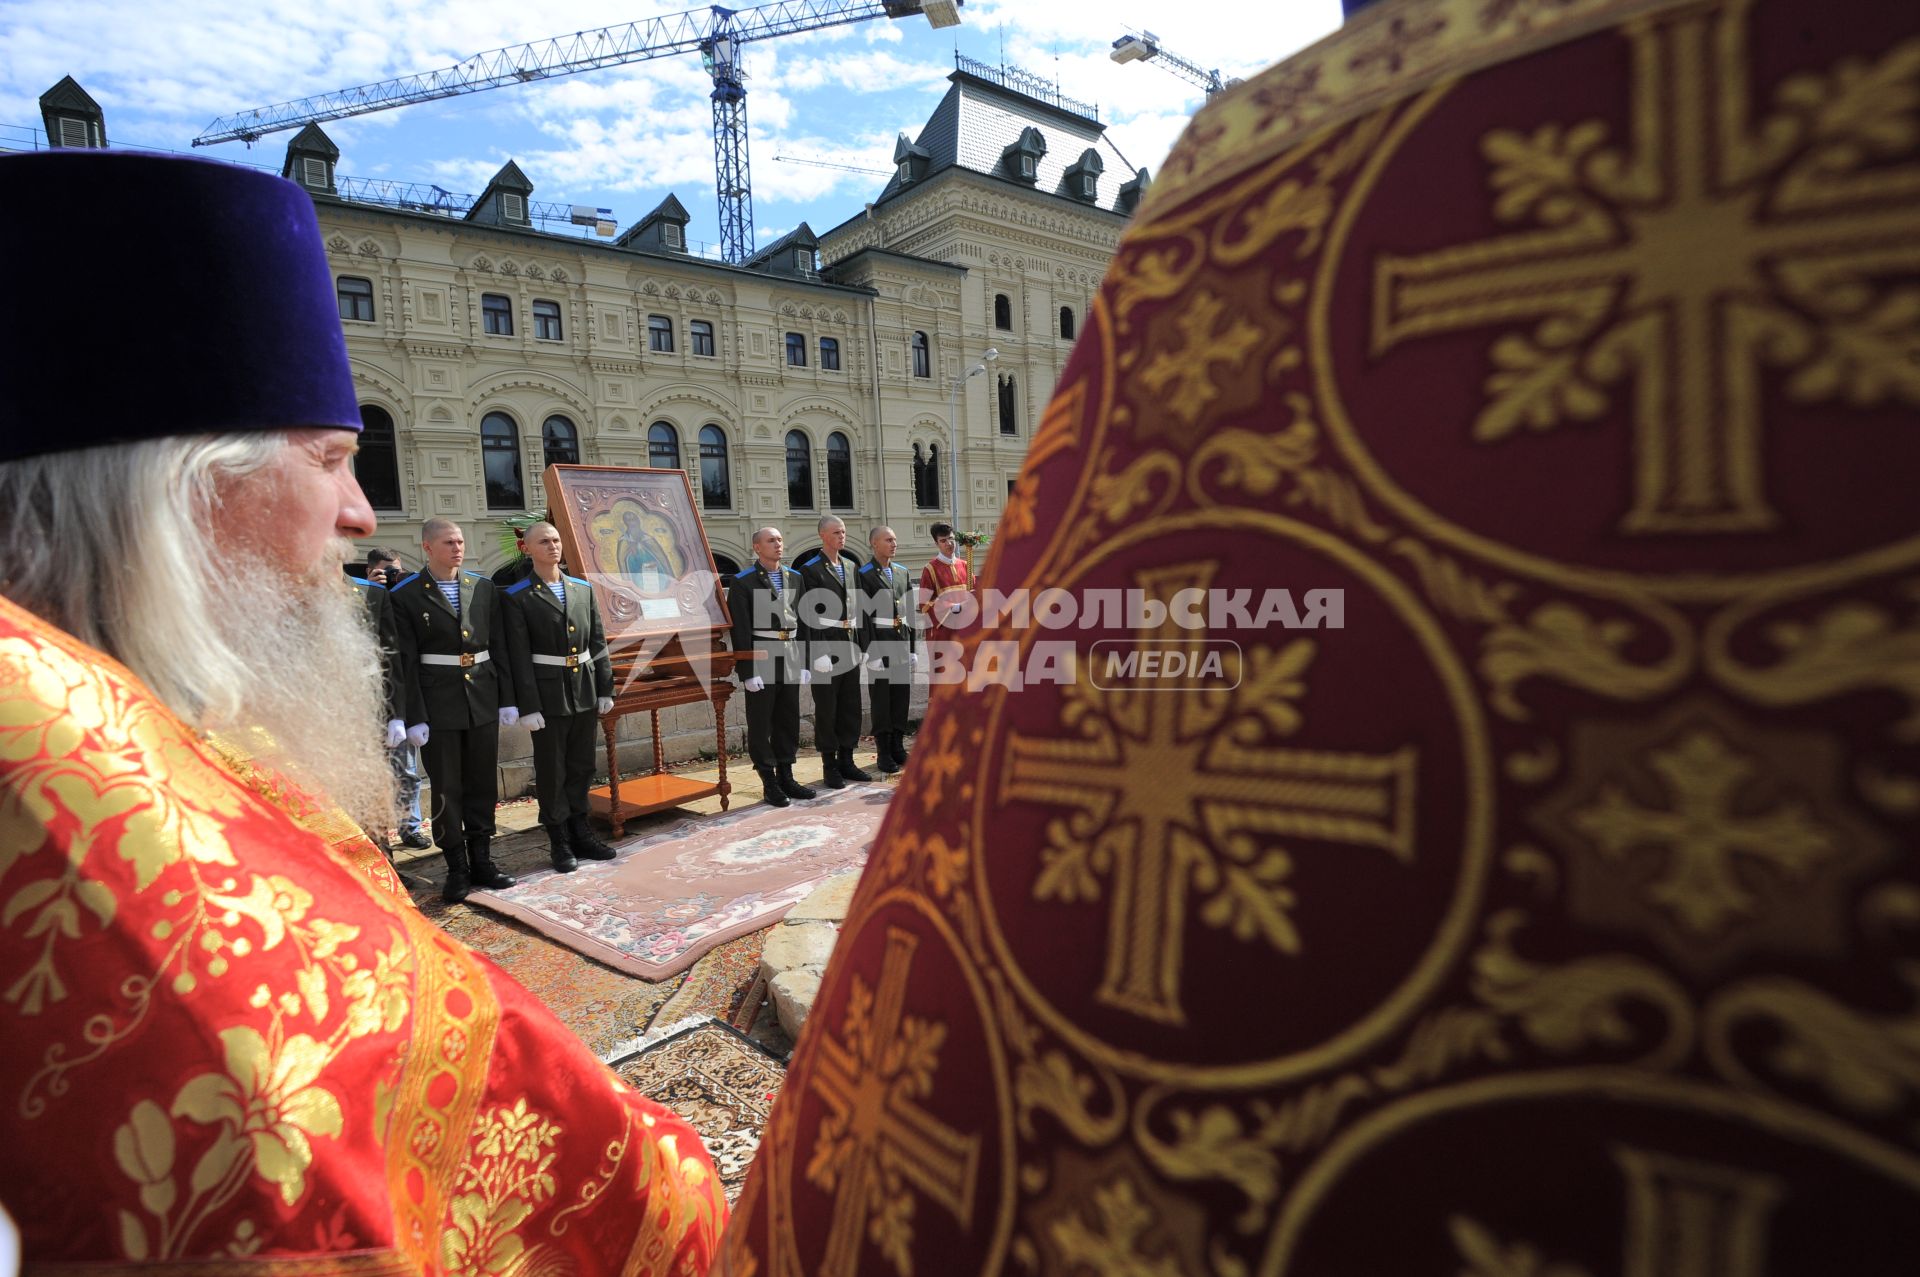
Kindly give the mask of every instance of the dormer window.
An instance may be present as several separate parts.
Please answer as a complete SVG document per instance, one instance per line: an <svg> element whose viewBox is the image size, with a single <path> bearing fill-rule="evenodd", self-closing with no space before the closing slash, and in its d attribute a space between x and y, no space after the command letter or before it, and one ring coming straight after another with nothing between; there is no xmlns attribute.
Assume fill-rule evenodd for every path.
<svg viewBox="0 0 1920 1277"><path fill-rule="evenodd" d="M1079 179L1080 185L1080 194L1083 199L1092 200L1097 197L1097 180L1092 174L1082 174Z"/></svg>
<svg viewBox="0 0 1920 1277"><path fill-rule="evenodd" d="M793 254L794 268L803 273L810 273L814 267L814 256L812 250L804 248L796 248Z"/></svg>
<svg viewBox="0 0 1920 1277"><path fill-rule="evenodd" d="M926 176L931 157L925 149L913 143L903 132L897 138L894 157L899 185L905 186Z"/></svg>
<svg viewBox="0 0 1920 1277"><path fill-rule="evenodd" d="M1103 164L1098 153L1090 148L1083 152L1077 161L1066 171L1061 189L1063 193L1076 200L1088 203L1097 203L1099 177L1103 171Z"/></svg>
<svg viewBox="0 0 1920 1277"><path fill-rule="evenodd" d="M508 192L502 192L502 210L506 221L514 223L524 223L527 219L525 198L521 195Z"/></svg>
<svg viewBox="0 0 1920 1277"><path fill-rule="evenodd" d="M902 185L912 182L912 165L910 160L902 160L897 166L898 179Z"/></svg>
<svg viewBox="0 0 1920 1277"><path fill-rule="evenodd" d="M1044 135L1036 128L1029 126L1022 130L1018 138L1002 152L1002 173L1021 182L1031 185L1037 181L1039 161L1046 154L1047 146Z"/></svg>
<svg viewBox="0 0 1920 1277"><path fill-rule="evenodd" d="M662 242L666 247L676 249L682 248L684 244L682 229L678 224L668 222L662 224L661 234Z"/></svg>
<svg viewBox="0 0 1920 1277"><path fill-rule="evenodd" d="M1037 167L1034 157L1023 153L1019 158L1019 170L1022 177L1031 179L1037 176Z"/></svg>

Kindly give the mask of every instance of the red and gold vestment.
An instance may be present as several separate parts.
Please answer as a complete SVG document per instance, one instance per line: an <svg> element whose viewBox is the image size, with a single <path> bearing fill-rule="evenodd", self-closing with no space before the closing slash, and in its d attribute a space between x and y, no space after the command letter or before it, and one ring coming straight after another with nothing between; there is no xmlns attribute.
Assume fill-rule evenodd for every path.
<svg viewBox="0 0 1920 1277"><path fill-rule="evenodd" d="M702 1273L727 1215L718 1182L697 1133L624 1085L519 984L428 922L411 904L383 855L346 820L320 812L194 735L118 664L0 599L0 1100L7 1112L0 1199L21 1227L28 1272L72 1262L178 1271L483 1274Z"/></svg>

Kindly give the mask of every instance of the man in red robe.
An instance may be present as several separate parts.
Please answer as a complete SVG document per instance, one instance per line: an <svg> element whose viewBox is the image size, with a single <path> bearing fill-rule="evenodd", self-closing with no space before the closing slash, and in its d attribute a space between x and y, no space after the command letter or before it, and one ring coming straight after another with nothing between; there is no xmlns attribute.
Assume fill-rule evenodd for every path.
<svg viewBox="0 0 1920 1277"><path fill-rule="evenodd" d="M937 689L807 1022L724 1248L736 1276L1110 1273L1266 1277L1887 1277L1914 1272L1920 1223L1920 403L1920 4L1791 0L1383 0L1330 39L1213 100L1193 121L1125 235L1039 429L982 577L983 589L1069 592L1084 630L989 622L977 646L1077 642L1078 678Z"/></svg>
<svg viewBox="0 0 1920 1277"><path fill-rule="evenodd" d="M422 918L361 828L389 823L393 792L377 729L382 707L379 655L339 568L348 542L376 526L351 469L360 416L311 201L291 183L232 165L130 154L59 151L0 159L0 236L18 246L44 234L44 210L61 208L66 250L7 257L0 340L10 357L0 383L0 973L0 1092L9 1115L0 1202L20 1226L26 1265L318 1273L701 1273L726 1217L714 1170L693 1130L625 1086L523 988ZM136 278L165 296L196 298L190 321L153 327L106 353L84 335ZM144 233L128 238L119 210L140 200ZM208 587L205 561L241 567Z"/></svg>
<svg viewBox="0 0 1920 1277"><path fill-rule="evenodd" d="M941 521L932 525L930 531L937 549L936 556L924 566L920 580L920 610L926 617L927 635L930 640L943 638L964 627L968 619L975 614L971 609L972 579L968 562L956 555L956 535L951 525Z"/></svg>

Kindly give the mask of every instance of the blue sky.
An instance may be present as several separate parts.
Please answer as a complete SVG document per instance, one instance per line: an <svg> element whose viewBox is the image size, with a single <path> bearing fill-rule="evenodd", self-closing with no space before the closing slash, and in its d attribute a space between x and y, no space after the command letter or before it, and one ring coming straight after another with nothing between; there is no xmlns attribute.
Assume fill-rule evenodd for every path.
<svg viewBox="0 0 1920 1277"><path fill-rule="evenodd" d="M1204 95L1198 86L1149 64L1116 65L1107 57L1113 38L1150 29L1171 52L1227 76L1248 76L1332 31L1339 21L1339 0L1202 0L1174 6L1138 0L968 0L960 27L933 32L923 18L885 19L751 43L745 53L756 242L762 247L804 219L821 232L858 212L886 177L775 159L781 155L874 169L888 168L897 133L916 134L946 87L955 51L990 64L1006 63L1055 81L1069 97L1097 104L1109 137L1134 166L1154 169ZM218 116L401 75L441 69L482 51L697 7L673 0L581 0L562 9L514 0L253 0L173 0L165 5L114 0L0 0L0 145L19 147L40 124L37 97L69 73L100 102L116 145L182 150ZM709 80L696 55L678 55L336 121L323 125L342 150L339 173L477 193L505 160L514 159L535 185L534 201L609 206L623 229L674 192L691 215L694 246L717 240ZM279 168L290 132L202 149L202 154Z"/></svg>

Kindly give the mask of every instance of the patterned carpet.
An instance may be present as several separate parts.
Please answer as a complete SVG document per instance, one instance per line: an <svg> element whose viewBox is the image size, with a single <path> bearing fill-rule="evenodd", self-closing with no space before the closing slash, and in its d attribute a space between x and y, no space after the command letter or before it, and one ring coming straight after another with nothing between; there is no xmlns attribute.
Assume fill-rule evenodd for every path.
<svg viewBox="0 0 1920 1277"><path fill-rule="evenodd" d="M651 836L622 845L615 861L586 863L567 875L540 868L500 891L475 891L467 901L521 921L596 961L648 980L662 980L684 970L715 945L773 924L829 875L862 865L891 798L892 787L862 786L780 810L757 804L727 815L691 817Z"/></svg>
<svg viewBox="0 0 1920 1277"><path fill-rule="evenodd" d="M612 1063L617 1073L643 1093L674 1110L699 1132L717 1167L729 1202L736 1201L759 1143L760 1134L784 1079L784 1065L760 1046L721 1021L709 1018L672 1025L654 1035L633 1054Z"/></svg>

